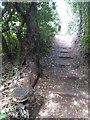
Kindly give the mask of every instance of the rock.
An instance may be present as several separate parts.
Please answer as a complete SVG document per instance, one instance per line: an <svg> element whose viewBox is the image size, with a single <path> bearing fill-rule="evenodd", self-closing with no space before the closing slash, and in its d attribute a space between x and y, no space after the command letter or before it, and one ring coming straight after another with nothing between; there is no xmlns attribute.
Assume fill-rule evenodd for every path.
<svg viewBox="0 0 90 120"><path fill-rule="evenodd" d="M32 95L33 93L33 89L28 87L18 87L14 89L13 92L13 100L17 102L23 102L27 100L29 95Z"/></svg>

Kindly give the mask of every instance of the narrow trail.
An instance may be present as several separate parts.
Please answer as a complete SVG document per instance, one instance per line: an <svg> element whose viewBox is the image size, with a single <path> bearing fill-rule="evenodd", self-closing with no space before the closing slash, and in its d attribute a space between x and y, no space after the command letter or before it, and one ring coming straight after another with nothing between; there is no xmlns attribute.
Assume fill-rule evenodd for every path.
<svg viewBox="0 0 90 120"><path fill-rule="evenodd" d="M44 96L45 96L46 100L38 114L40 118L87 118L88 116L88 87L87 74L87 70L86 68L77 57L77 51L74 47L74 42L75 36L56 34L54 42L53 47L50 53L43 59L42 64L44 64L45 68L44 71L43 78L39 79L38 83L35 88L36 92L37 91Z"/></svg>

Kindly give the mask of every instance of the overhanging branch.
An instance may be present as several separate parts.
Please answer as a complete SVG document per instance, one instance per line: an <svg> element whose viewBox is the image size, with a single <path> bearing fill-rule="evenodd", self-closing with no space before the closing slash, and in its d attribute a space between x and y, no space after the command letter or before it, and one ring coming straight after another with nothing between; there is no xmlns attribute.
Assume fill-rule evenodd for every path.
<svg viewBox="0 0 90 120"><path fill-rule="evenodd" d="M3 28L2 33L9 31L11 29L8 27L4 29Z"/></svg>
<svg viewBox="0 0 90 120"><path fill-rule="evenodd" d="M31 2L29 7L26 12L26 15L29 15L30 13L35 7L37 3L33 2Z"/></svg>
<svg viewBox="0 0 90 120"><path fill-rule="evenodd" d="M24 21L27 21L27 17L25 13L20 9L20 5L19 7L17 2L16 1L14 5L18 13L20 13L22 18L24 18Z"/></svg>
<svg viewBox="0 0 90 120"><path fill-rule="evenodd" d="M6 28L2 30L2 33L9 31L10 29L8 25L8 23L10 20L12 16L14 9L10 14L7 20L6 21L6 25L7 27Z"/></svg>
<svg viewBox="0 0 90 120"><path fill-rule="evenodd" d="M7 1L5 7L2 11L2 18L6 12L7 6L8 6L8 2Z"/></svg>

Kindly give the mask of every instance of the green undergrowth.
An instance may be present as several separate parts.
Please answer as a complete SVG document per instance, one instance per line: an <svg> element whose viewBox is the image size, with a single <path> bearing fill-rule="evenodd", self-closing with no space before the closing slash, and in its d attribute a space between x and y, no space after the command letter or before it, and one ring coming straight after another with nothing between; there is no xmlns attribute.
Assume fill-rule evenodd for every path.
<svg viewBox="0 0 90 120"><path fill-rule="evenodd" d="M90 48L90 35L87 34L85 35L81 38L81 46L82 46L81 50L85 56L86 55L89 54Z"/></svg>

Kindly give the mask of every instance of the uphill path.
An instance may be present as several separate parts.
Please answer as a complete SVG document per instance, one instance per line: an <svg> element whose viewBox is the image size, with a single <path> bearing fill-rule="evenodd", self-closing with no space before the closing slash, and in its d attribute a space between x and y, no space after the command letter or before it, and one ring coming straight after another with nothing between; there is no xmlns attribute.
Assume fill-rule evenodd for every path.
<svg viewBox="0 0 90 120"><path fill-rule="evenodd" d="M43 73L43 77L39 79L39 80L36 86L35 87L35 91L39 92L41 94L46 98L45 101L45 102L39 112L37 117L42 118L88 118L88 104L90 97L89 99L88 92L88 74L86 65L81 61L78 50L78 47L75 47L75 42L76 38L74 37L77 35L64 35L56 34L53 45L53 47L48 55L47 55L43 58L42 63L45 67Z"/></svg>

